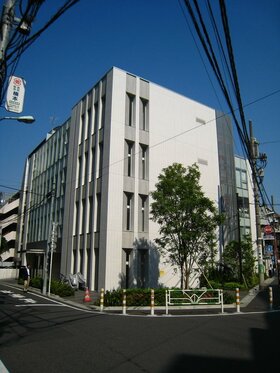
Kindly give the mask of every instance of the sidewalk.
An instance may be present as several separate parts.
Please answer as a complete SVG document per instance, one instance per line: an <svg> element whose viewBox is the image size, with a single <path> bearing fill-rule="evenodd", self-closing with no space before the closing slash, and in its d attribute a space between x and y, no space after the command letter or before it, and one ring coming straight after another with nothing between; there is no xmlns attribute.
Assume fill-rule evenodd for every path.
<svg viewBox="0 0 280 373"><path fill-rule="evenodd" d="M255 312L275 310L280 310L280 289L277 278L266 278L263 288L260 291L258 286L250 290L246 296L243 291L240 294L240 312ZM84 302L85 295L85 291L81 290L76 290L73 296L63 298L56 295L51 294L50 298L72 306L84 309L100 311L100 307L94 305L94 301L99 298L99 294L96 292L90 292L90 302ZM206 314L221 313L221 306L194 306L182 307L180 308L175 306L170 308L169 306L170 314ZM150 307L127 307L127 314L133 315L150 314ZM122 314L122 307L104 307L103 312ZM6 279L0 281L4 284L12 285L22 290L22 285L18 284L16 279ZM230 305L224 305L225 312L230 313L236 312L236 304L234 303ZM155 306L155 314L165 314L165 307L159 307ZM42 295L42 292L38 289L30 287L30 292ZM272 290L273 304L270 303L270 295L269 288L273 289Z"/></svg>

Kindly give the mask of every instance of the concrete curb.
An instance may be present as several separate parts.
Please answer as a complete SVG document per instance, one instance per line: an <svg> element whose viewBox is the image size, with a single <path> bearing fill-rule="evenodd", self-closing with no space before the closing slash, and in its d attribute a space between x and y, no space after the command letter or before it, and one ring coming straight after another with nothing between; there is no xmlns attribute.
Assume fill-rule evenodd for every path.
<svg viewBox="0 0 280 373"><path fill-rule="evenodd" d="M100 307L89 303L87 304L81 302L75 301L52 294L49 296L44 296L40 290L36 288L31 287L30 290L31 293L38 294L43 297L47 299L52 299L61 303L74 307L87 310L96 311L102 313L111 312L122 313L123 308L121 306L111 307L103 307L102 312ZM204 310L217 310L221 309L221 305L198 305L196 306L170 306L167 308L171 311ZM253 299L257 296L260 291L259 286L257 286L252 289L250 289L247 295L242 298L240 303L242 307L248 306ZM152 308L149 306L142 307L138 306L131 306L126 308L126 311L135 312L149 312ZM0 280L3 284L10 285L22 290L22 286L18 284L16 278L15 280L11 279L11 280L4 279ZM264 288L267 288L276 278L269 278L265 280ZM236 308L236 302L231 304L224 304L224 309L232 309ZM156 311L165 311L166 307L164 306L155 306L154 309Z"/></svg>

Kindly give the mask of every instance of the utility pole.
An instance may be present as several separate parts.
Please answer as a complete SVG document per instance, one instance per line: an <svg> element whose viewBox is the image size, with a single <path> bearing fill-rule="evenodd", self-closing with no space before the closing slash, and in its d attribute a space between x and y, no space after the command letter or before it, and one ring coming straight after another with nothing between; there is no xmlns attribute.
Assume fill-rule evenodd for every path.
<svg viewBox="0 0 280 373"><path fill-rule="evenodd" d="M259 158L258 143L253 135L253 126L251 121L249 121L250 141L250 153L251 159L253 163L253 188L254 196L255 210L256 224L257 244L258 262L259 284L260 288L262 288L264 284L264 270L262 250L262 236L260 220L260 216L259 193L259 187L258 183L257 178L259 174L259 171L257 167L257 161Z"/></svg>
<svg viewBox="0 0 280 373"><path fill-rule="evenodd" d="M276 213L275 215L274 204L274 199L272 195L271 197L271 203L273 215L273 220L272 225L274 236L273 246L274 258L274 268L272 269L275 269L277 273L278 285L279 287L280 283L280 277L279 258L277 240L277 228L279 228L279 222L277 225Z"/></svg>
<svg viewBox="0 0 280 373"><path fill-rule="evenodd" d="M242 256L241 239L240 222L240 216L239 209L240 205L239 201L239 197L238 193L236 193L237 205L237 218L238 236L238 249L239 267L239 280L241 284L243 281L242 260Z"/></svg>
<svg viewBox="0 0 280 373"><path fill-rule="evenodd" d="M3 6L2 14L1 19L1 26L0 49L0 84L1 90L2 90L5 79L6 72L5 63L5 59L6 51L10 38L10 32L13 24L14 18L14 12L15 4L16 0L6 0L4 5Z"/></svg>
<svg viewBox="0 0 280 373"><path fill-rule="evenodd" d="M50 256L49 261L50 259L49 268L49 275L48 292L48 296L50 296L51 290L52 271L53 258L53 254L56 248L57 236L57 223L53 222L52 223L51 241L50 246Z"/></svg>
<svg viewBox="0 0 280 373"><path fill-rule="evenodd" d="M49 274L49 257L51 253L51 247L52 243L53 231L54 224L53 217L54 203L56 187L56 183L54 182L53 181L52 189L50 193L49 192L49 196L51 196L50 219L49 224L49 232L47 240L47 245L45 254L44 259L44 266L43 287L43 295L47 295L47 285ZM50 278L49 281L50 283Z"/></svg>

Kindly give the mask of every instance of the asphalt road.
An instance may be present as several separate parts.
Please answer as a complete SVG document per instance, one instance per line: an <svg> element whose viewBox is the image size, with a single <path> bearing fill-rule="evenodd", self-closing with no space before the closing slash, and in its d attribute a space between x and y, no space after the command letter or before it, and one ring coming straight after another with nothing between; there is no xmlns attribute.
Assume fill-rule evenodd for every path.
<svg viewBox="0 0 280 373"><path fill-rule="evenodd" d="M32 293L23 294L20 290L0 284L0 372L19 373L58 373L141 372L161 373L188 372L237 372L258 372L270 369L278 371L279 359L280 311L217 315L187 316L130 316L102 314L88 310L79 310Z"/></svg>

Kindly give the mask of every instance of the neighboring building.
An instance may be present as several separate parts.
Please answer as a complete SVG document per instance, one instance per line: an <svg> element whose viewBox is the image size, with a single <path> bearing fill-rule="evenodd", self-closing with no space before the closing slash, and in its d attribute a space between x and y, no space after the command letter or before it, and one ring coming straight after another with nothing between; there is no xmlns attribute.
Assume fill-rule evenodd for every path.
<svg viewBox="0 0 280 373"><path fill-rule="evenodd" d="M267 275L278 274L279 285L280 283L280 259L279 253L280 231L280 215L270 208L266 207L261 209L261 227L263 243L263 254L265 269Z"/></svg>
<svg viewBox="0 0 280 373"><path fill-rule="evenodd" d="M8 199L7 198L5 202L0 208L0 241L2 237L6 239L9 250L2 253L1 256L3 261L7 260L14 264L15 250L15 244L17 227L18 213L19 203L20 197L20 193L16 193Z"/></svg>
<svg viewBox="0 0 280 373"><path fill-rule="evenodd" d="M159 255L153 243L158 234L158 225L149 219L150 192L154 190L157 179L163 168L177 161L187 166L197 163L201 172L201 185L206 195L232 217L221 233L221 249L235 234L231 228L232 220L236 215L236 194L232 132L229 118L206 106L117 68L112 68L74 107L70 118L61 126L54 129L48 136L28 157L22 189L28 190L28 194L23 194L21 202L21 212L24 218L20 225L18 249L26 262L26 256L39 273L42 269L44 252L51 239L51 221L56 223L53 234L58 235L54 257L54 275L82 272L91 290L136 286L140 287L177 286L180 279ZM54 188L55 194L50 193Z"/></svg>
<svg viewBox="0 0 280 373"><path fill-rule="evenodd" d="M256 242L256 228L255 209L253 189L253 184L249 162L243 158L239 156L235 156L236 190L236 194L238 209L239 222L238 233L238 237L242 240L246 235L250 235L252 238L252 242Z"/></svg>
<svg viewBox="0 0 280 373"><path fill-rule="evenodd" d="M14 194L4 192L0 192L0 209L13 195Z"/></svg>
<svg viewBox="0 0 280 373"><path fill-rule="evenodd" d="M252 241L254 254L256 261L255 268L258 272L258 251L257 247L256 224L256 215L254 199L253 183L250 165L249 162L242 157L235 155L235 169L236 191L236 197L238 209L237 210L237 223L235 228L238 234L237 237L239 241L243 240L246 236L250 236Z"/></svg>

